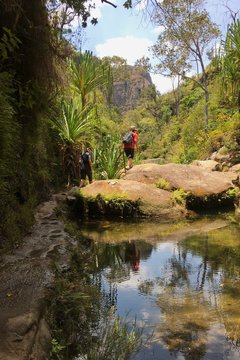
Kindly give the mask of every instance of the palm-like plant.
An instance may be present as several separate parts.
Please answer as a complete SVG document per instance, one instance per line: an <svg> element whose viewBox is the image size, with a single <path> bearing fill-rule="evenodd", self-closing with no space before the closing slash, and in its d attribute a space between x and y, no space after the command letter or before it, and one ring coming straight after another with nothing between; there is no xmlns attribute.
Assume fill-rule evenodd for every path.
<svg viewBox="0 0 240 360"><path fill-rule="evenodd" d="M79 58L77 63L73 62L71 63L72 75L72 86L74 91L79 94L81 99L82 107L85 107L88 102L94 102L95 91L100 88L105 88L110 89L110 85L112 80L110 69L108 65L96 61L93 56L92 52L87 51L84 53L80 53Z"/></svg>
<svg viewBox="0 0 240 360"><path fill-rule="evenodd" d="M122 169L125 168L123 151L121 149L119 145L120 143L118 138L112 138L109 136L104 138L95 151L95 172L97 177L101 179L110 179L119 178L121 174Z"/></svg>
<svg viewBox="0 0 240 360"><path fill-rule="evenodd" d="M92 131L94 124L94 109L86 106L83 110L80 104L72 100L68 102L62 99L61 106L60 116L51 116L50 119L52 125L57 131L61 140L61 147L62 163L66 174L68 178L68 184L70 184L73 179L79 179L80 174L79 163L79 159L82 146L85 142L89 141L89 135Z"/></svg>
<svg viewBox="0 0 240 360"><path fill-rule="evenodd" d="M83 145L90 142L90 138L92 134L96 118L95 93L96 90L101 87L106 87L110 82L110 68L107 66L97 62L93 57L91 52L80 53L78 60L78 62L71 62L71 86L73 90L74 101L72 100L68 101L64 100L61 103L61 107L60 116L51 117L51 122L52 124L58 132L61 139L61 149L63 166L68 178L68 185L74 179L79 179L80 175L79 162L79 158Z"/></svg>

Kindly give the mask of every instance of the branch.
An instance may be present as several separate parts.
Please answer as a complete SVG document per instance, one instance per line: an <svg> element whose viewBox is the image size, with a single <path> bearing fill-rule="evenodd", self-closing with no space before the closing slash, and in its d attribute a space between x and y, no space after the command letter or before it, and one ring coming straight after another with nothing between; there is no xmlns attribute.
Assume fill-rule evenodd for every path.
<svg viewBox="0 0 240 360"><path fill-rule="evenodd" d="M101 0L102 3L106 3L114 7L115 8L117 8L117 5L116 5L111 2L107 0Z"/></svg>

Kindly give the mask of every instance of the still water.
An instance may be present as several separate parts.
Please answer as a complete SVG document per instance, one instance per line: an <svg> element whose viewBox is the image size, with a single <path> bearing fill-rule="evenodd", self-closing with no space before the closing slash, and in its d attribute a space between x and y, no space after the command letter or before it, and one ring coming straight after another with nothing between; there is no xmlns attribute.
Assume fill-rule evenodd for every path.
<svg viewBox="0 0 240 360"><path fill-rule="evenodd" d="M95 270L100 276L102 291L107 294L116 312L123 318L136 319L138 326L143 327L145 335L153 333L150 344L134 357L139 360L149 359L169 360L173 359L210 360L240 360L240 245L239 226L227 224L220 218L206 217L193 222L184 222L176 224L138 223L131 224L106 222L92 223L82 228L82 233L92 240L96 259Z"/></svg>

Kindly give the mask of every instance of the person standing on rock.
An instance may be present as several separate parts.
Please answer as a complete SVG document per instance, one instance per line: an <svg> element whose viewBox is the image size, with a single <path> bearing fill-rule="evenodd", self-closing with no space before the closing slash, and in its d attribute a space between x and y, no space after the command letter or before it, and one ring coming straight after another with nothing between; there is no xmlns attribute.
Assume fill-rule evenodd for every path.
<svg viewBox="0 0 240 360"><path fill-rule="evenodd" d="M90 148L87 147L83 154L82 154L80 158L81 166L81 175L80 188L86 186L86 177L88 177L89 184L93 183L92 182L92 154Z"/></svg>
<svg viewBox="0 0 240 360"><path fill-rule="evenodd" d="M136 129L135 126L131 126L128 133L125 134L123 138L123 146L125 154L128 160L128 164L126 168L127 171L133 167L133 163L134 153L135 149L138 150L138 134Z"/></svg>

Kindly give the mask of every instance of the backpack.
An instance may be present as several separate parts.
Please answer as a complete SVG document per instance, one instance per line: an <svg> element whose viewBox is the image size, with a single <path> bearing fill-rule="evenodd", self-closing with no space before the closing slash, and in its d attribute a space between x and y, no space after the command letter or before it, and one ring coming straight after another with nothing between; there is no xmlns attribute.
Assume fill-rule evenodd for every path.
<svg viewBox="0 0 240 360"><path fill-rule="evenodd" d="M131 144L132 142L132 132L128 132L123 136L122 141L124 144Z"/></svg>
<svg viewBox="0 0 240 360"><path fill-rule="evenodd" d="M85 165L89 163L90 158L90 154L88 152L84 152L81 156L82 161Z"/></svg>

